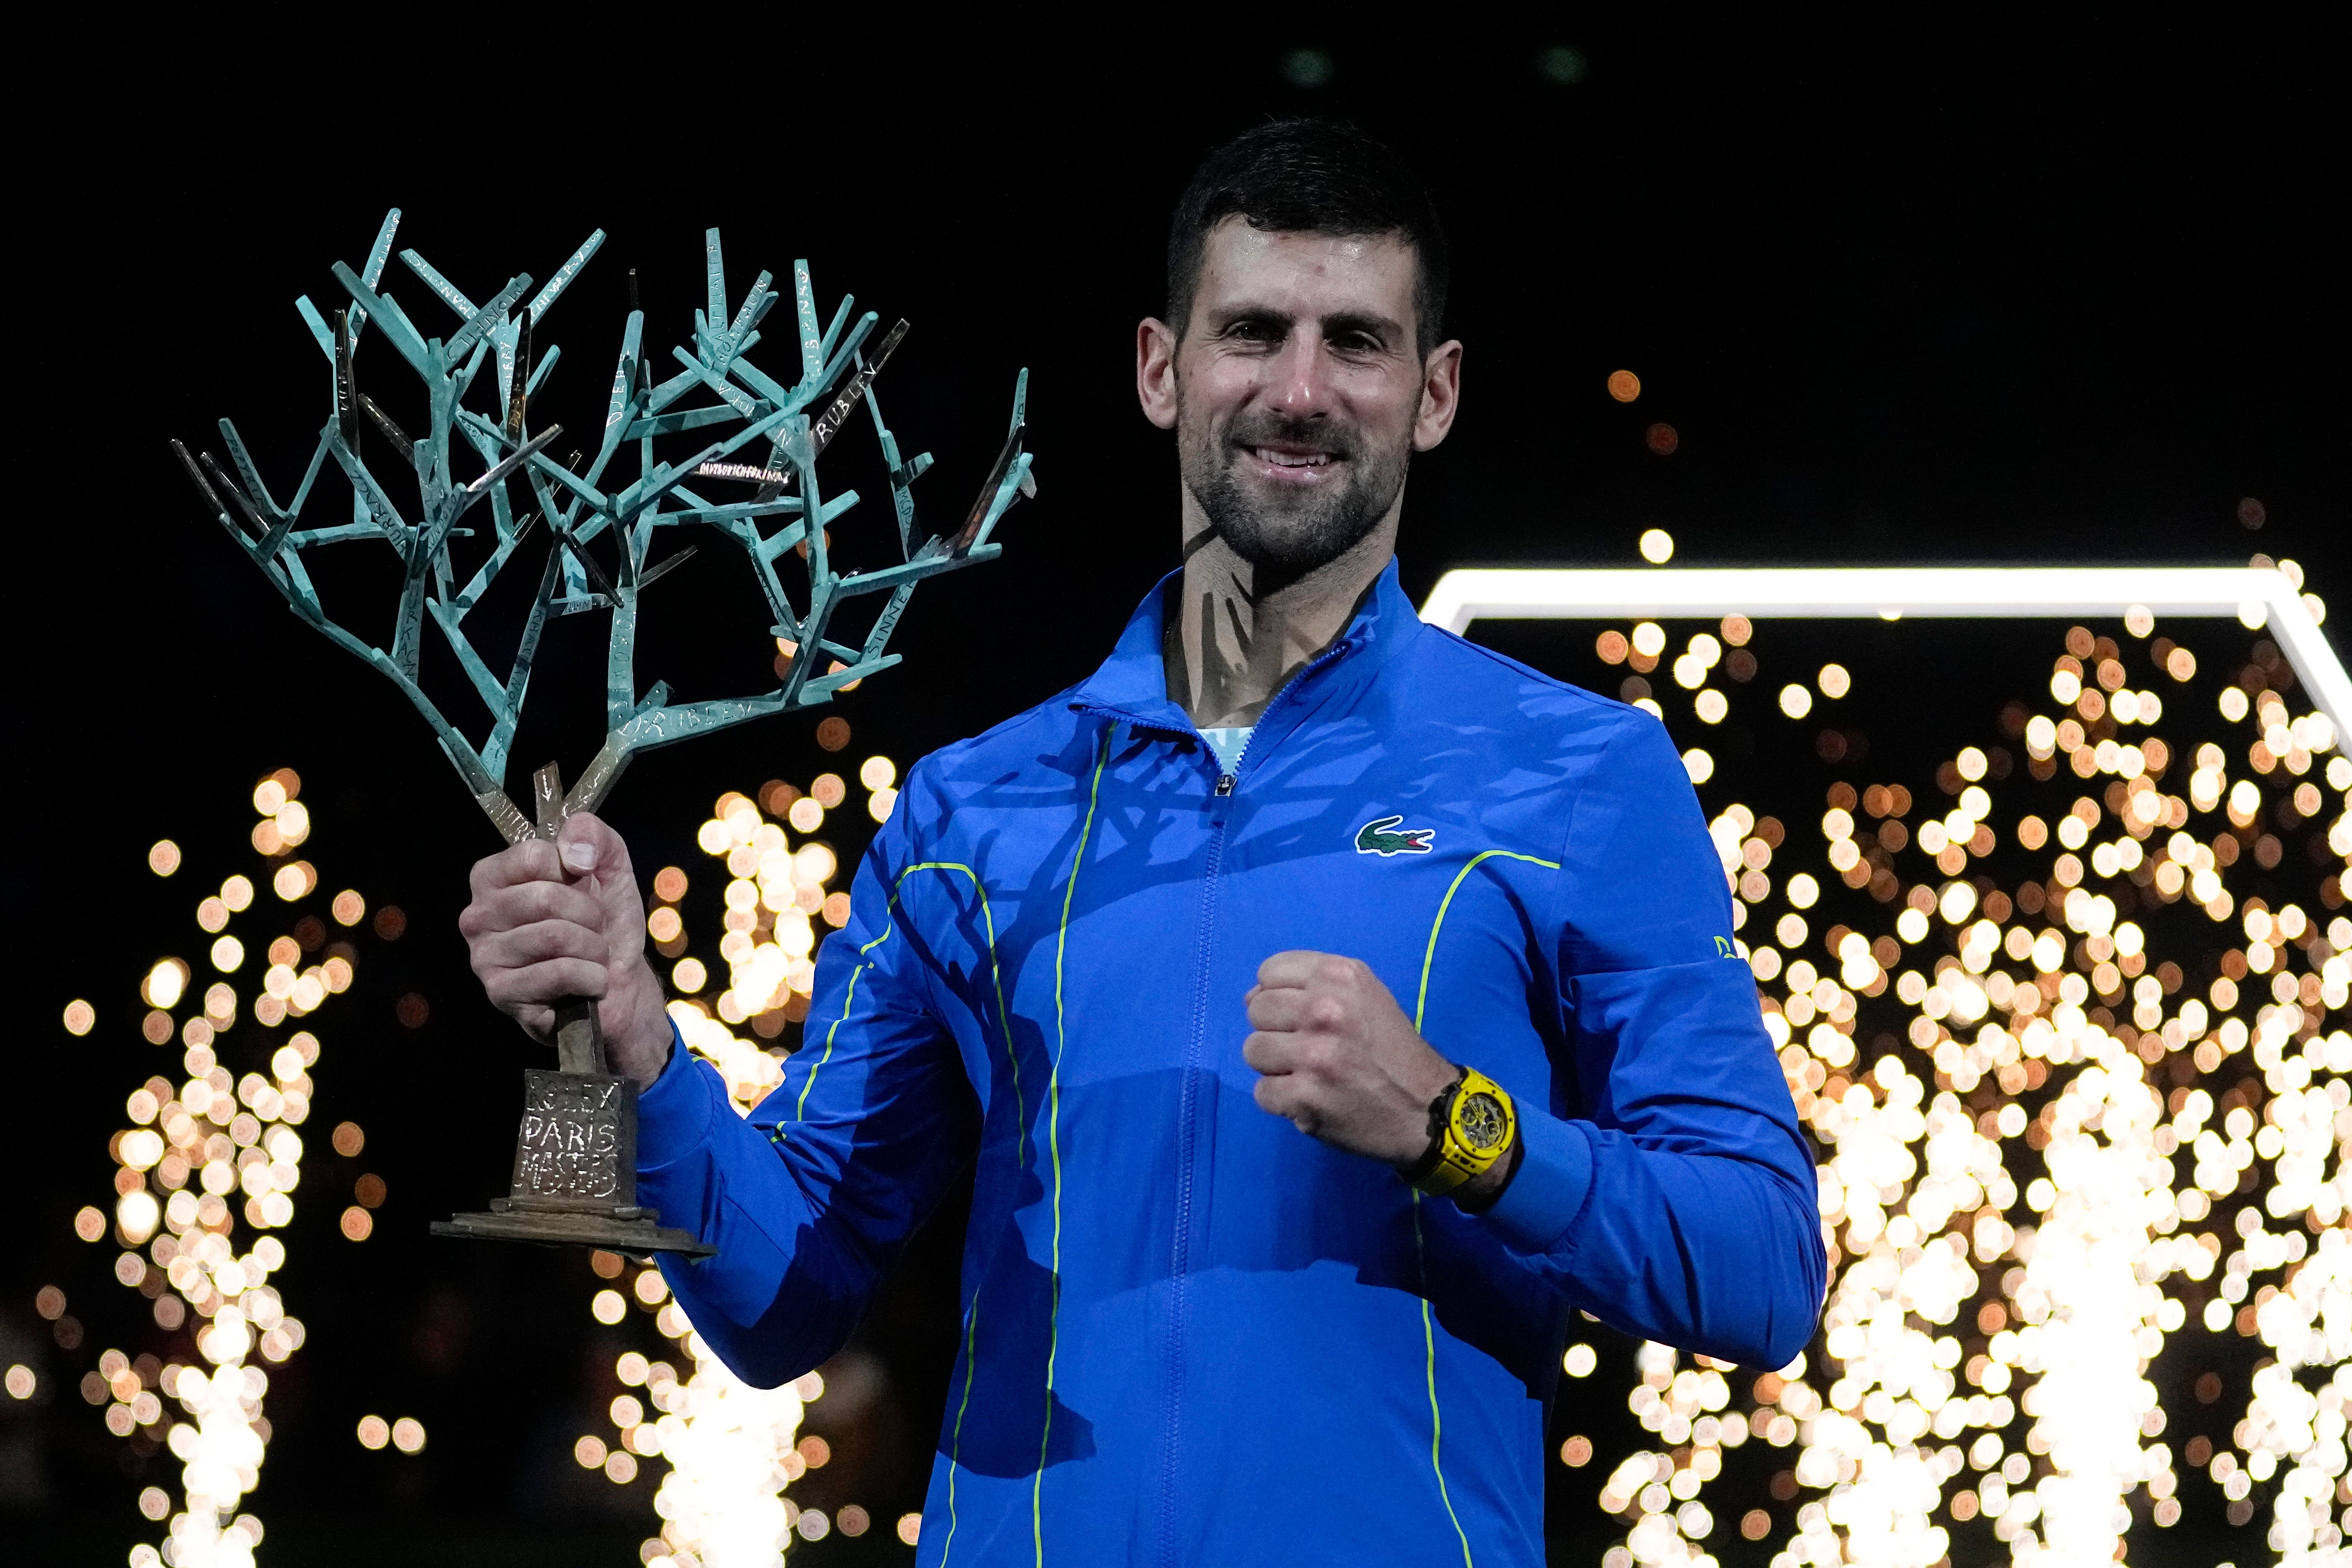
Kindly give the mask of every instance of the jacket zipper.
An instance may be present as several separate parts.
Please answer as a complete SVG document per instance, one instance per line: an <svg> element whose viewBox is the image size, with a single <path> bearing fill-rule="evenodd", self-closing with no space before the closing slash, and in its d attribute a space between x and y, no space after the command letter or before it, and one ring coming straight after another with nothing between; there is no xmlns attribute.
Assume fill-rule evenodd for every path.
<svg viewBox="0 0 2352 1568"><path fill-rule="evenodd" d="M1221 816L1213 825L1204 869L1197 954L1198 979L1194 1002L1194 1022L1180 1081L1178 1180L1171 1255L1169 1347L1165 1378L1166 1437L1162 1480L1162 1561L1171 1566L1179 1563L1177 1479L1179 1469L1184 1330L1184 1299L1194 1180L1197 1081L1204 1046L1215 900L1228 823ZM1221 766L1213 789L1213 798L1225 799L1234 795L1242 763L1246 761L1264 721L1306 677L1349 651L1351 646L1344 637L1294 674L1271 699L1230 770ZM1210 749L1196 730L1193 739L1205 750Z"/></svg>
<svg viewBox="0 0 2352 1568"><path fill-rule="evenodd" d="M1353 645L1343 637L1298 669L1280 687L1261 711L1258 723L1251 727L1251 733L1230 768L1222 767L1214 785L1213 795L1218 798L1231 797L1236 786L1241 764L1249 756L1258 728L1262 727L1265 715L1273 711L1292 690L1309 675L1351 650ZM1195 726L1194 738L1204 749L1213 752Z"/></svg>

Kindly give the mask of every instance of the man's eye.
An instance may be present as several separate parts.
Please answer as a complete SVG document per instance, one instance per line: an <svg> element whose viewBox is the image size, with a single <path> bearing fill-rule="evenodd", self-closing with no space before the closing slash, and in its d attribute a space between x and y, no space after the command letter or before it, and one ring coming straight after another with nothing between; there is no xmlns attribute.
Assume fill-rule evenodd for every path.
<svg viewBox="0 0 2352 1568"><path fill-rule="evenodd" d="M1243 341L1262 342L1275 341L1280 336L1279 331L1268 323L1258 321L1242 321L1234 324L1230 330L1231 335Z"/></svg>

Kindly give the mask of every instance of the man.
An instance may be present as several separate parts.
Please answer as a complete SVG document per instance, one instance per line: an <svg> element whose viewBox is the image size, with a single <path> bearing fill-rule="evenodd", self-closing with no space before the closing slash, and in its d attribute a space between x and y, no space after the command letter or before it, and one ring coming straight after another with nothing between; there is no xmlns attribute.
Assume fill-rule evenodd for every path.
<svg viewBox="0 0 2352 1568"><path fill-rule="evenodd" d="M1349 130L1297 121L1261 127L1212 155L1171 225L1168 316L1138 328L1138 392L1146 417L1177 434L1185 564L1144 600L1107 663L1077 688L916 766L856 879L850 923L824 946L803 1046L748 1122L732 1115L717 1075L673 1046L625 846L595 821L480 863L464 927L491 999L543 1035L551 997L601 995L615 1067L646 1083L638 1146L642 1200L719 1248L710 1260L663 1268L705 1339L748 1380L771 1384L813 1367L843 1344L900 1246L964 1166L977 1163L961 1286L961 1339L920 1539L925 1563L1540 1563L1545 1420L1570 1312L1747 1364L1781 1365L1810 1338L1825 1276L1811 1163L1730 931L1728 896L1679 758L1651 717L1558 683L1418 622L1391 564L1409 457L1443 440L1458 409L1462 345L1441 338L1447 252L1428 199L1385 152Z"/></svg>

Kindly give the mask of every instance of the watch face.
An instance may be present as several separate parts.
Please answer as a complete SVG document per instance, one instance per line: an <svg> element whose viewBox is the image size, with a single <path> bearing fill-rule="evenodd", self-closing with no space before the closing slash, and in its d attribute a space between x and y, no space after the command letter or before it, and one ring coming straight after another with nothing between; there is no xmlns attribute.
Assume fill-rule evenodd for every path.
<svg viewBox="0 0 2352 1568"><path fill-rule="evenodd" d="M1477 1092L1463 1097L1456 1106L1454 1121L1457 1134L1473 1149L1483 1152L1499 1146L1507 1135L1508 1121L1501 1103L1491 1094Z"/></svg>

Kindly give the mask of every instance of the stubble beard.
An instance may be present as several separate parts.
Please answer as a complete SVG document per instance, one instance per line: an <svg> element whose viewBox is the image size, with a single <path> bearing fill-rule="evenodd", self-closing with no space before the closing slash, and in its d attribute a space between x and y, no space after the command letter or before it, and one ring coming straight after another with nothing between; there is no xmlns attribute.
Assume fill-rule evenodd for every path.
<svg viewBox="0 0 2352 1568"><path fill-rule="evenodd" d="M1409 440L1384 448L1370 446L1358 432L1335 430L1325 420L1295 421L1263 414L1244 416L1222 431L1188 417L1180 400L1180 468L1182 479L1218 539L1254 568L1257 594L1297 580L1344 556L1374 531L1393 506L1405 480L1411 452ZM1250 446L1281 441L1324 446L1345 469L1346 482L1325 492L1289 497L1263 497L1244 482L1237 470Z"/></svg>

